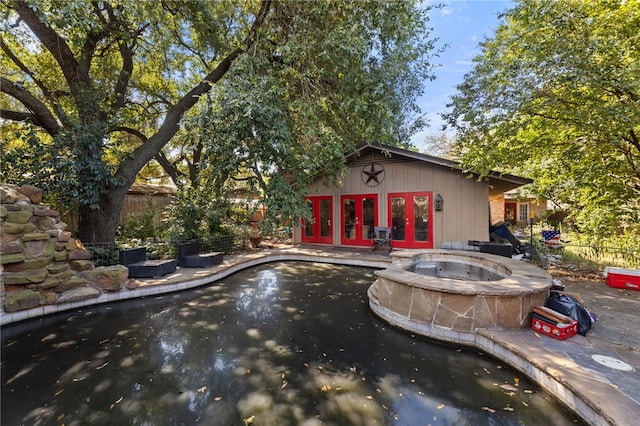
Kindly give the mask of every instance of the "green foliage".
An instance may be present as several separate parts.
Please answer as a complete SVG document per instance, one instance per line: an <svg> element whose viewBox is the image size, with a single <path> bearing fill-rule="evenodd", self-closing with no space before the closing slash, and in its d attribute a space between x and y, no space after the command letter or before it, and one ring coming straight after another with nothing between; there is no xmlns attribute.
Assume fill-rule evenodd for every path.
<svg viewBox="0 0 640 426"><path fill-rule="evenodd" d="M254 51L238 59L222 85L216 86L198 114L184 121L184 146L197 147L201 156L196 180L190 183L207 192L222 196L240 188L260 196L267 209L263 227L275 230L284 218L298 219L310 215L302 199L310 182L318 176L339 182L345 171L344 153L359 143L376 141L398 146L423 124L412 114L418 110L415 102L424 80L430 78L431 65L428 61L434 42L428 39L428 9L420 9L407 2L370 3L366 2L277 3L274 22Z"/></svg>
<svg viewBox="0 0 640 426"><path fill-rule="evenodd" d="M637 48L640 23L640 5L639 1L561 2L550 0L523 0L504 15L504 21L492 38L485 40L473 69L465 78L452 102L453 111L445 117L457 131L457 154L466 167L485 173L492 169L527 175L535 180L532 190L540 197L549 199L564 207L578 230L595 238L640 234L640 52Z"/></svg>
<svg viewBox="0 0 640 426"><path fill-rule="evenodd" d="M28 178L48 191L55 191L59 198L80 203L81 225L100 229L115 223L100 215L110 214L104 206L119 209L127 189L140 171L157 176L160 165L177 186L190 185L217 199L236 187L234 180L246 179L247 189L269 197L287 186L281 212L276 200L267 200L275 215L301 214L300 199L312 175L339 176L344 169L343 152L361 141L402 144L424 125L416 102L426 80L432 79L431 55L437 52L427 24L430 7L404 1L264 1L230 2L224 1L96 2L48 0L29 3L18 0L0 3L3 19L2 68L3 114L26 143L8 156L22 159L12 172L33 174ZM219 209L203 211L180 199L189 231L172 233L188 235L220 226ZM88 238L112 238L116 229L99 232L80 228L79 234Z"/></svg>
<svg viewBox="0 0 640 426"><path fill-rule="evenodd" d="M163 213L163 222L165 226L164 238L170 241L180 241L232 234L228 227L239 220L244 220L244 224L248 223L248 210L232 204L227 199L214 197L213 195L189 186L179 189L173 197L172 202ZM243 213L238 212L242 209Z"/></svg>
<svg viewBox="0 0 640 426"><path fill-rule="evenodd" d="M115 246L108 246L104 247L96 246L86 246L87 250L91 253L93 262L96 267L105 266L117 265L119 261L119 248Z"/></svg>
<svg viewBox="0 0 640 426"><path fill-rule="evenodd" d="M238 6L229 2L97 2L48 0L37 2L14 0L0 3L0 12L4 18L0 60L3 71L1 78L3 128L18 132L19 136L3 143L9 158L20 158L21 162L11 171L20 174L6 181L26 178L65 203L69 200L80 205L80 224L92 228L78 230L88 243L94 238L114 238L115 222L99 215L112 215L111 210L121 208L126 188L135 180L136 175L168 142L177 130L179 120L225 73L234 59L255 42L255 33L267 17L271 3L250 1Z"/></svg>
<svg viewBox="0 0 640 426"><path fill-rule="evenodd" d="M89 153L101 151L95 144L103 138L104 133L92 126L75 126L72 131L59 133L51 140L35 132L15 133L14 136L23 140L15 140L3 154L3 166L0 170L0 179L4 182L19 184L29 183L41 188L52 205L64 211L79 204L86 204L97 208L100 196L105 185L118 185L112 174L113 169L98 156Z"/></svg>
<svg viewBox="0 0 640 426"><path fill-rule="evenodd" d="M127 216L125 224L119 226L117 234L119 239L145 239L149 238L158 239L162 238L161 230L156 228L156 214L153 209L148 209L136 215L131 214Z"/></svg>
<svg viewBox="0 0 640 426"><path fill-rule="evenodd" d="M197 193L193 188L188 187L178 191L173 197L172 203L168 206L164 213L163 221L166 226L168 240L179 241L195 239L201 236L203 232L205 211L206 206L200 204L200 198Z"/></svg>

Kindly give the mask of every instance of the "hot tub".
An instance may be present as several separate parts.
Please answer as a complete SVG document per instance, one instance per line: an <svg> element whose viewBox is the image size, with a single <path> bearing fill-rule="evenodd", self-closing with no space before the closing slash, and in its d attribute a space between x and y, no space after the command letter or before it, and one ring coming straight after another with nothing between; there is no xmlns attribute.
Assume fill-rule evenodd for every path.
<svg viewBox="0 0 640 426"><path fill-rule="evenodd" d="M391 324L418 334L451 342L470 343L474 341L474 333L479 329L497 330L526 328L530 326L530 313L534 306L545 304L553 278L544 270L530 263L490 254L455 250L407 250L392 252L393 261L390 267L375 272L377 279L368 290L369 304L375 314Z"/></svg>

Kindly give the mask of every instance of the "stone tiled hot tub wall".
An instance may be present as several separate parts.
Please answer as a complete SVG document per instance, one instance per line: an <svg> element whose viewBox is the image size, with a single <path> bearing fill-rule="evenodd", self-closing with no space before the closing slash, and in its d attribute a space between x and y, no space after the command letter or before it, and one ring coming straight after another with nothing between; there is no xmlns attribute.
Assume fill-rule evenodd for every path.
<svg viewBox="0 0 640 426"><path fill-rule="evenodd" d="M377 279L368 291L370 308L379 316L391 324L418 334L457 343L473 343L476 329L511 329L524 328L530 325L529 314L534 306L544 304L553 279L546 271L532 264L494 255L474 252L439 250L401 251L392 253L393 263L387 269L376 271ZM413 272L424 268L432 270L432 275ZM465 272L471 279L459 279ZM458 278L446 278L454 275Z"/></svg>

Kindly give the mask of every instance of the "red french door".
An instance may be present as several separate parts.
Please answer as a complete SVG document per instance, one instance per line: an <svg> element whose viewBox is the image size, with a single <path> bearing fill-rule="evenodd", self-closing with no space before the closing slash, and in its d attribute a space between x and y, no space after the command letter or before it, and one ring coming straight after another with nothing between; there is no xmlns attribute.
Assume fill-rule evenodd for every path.
<svg viewBox="0 0 640 426"><path fill-rule="evenodd" d="M392 239L394 248L433 248L432 192L408 192L406 193L392 193L388 195L388 206L392 229Z"/></svg>
<svg viewBox="0 0 640 426"><path fill-rule="evenodd" d="M305 200L312 212L313 218L311 221L303 221L302 242L315 243L332 244L332 196L319 196L317 197L306 197Z"/></svg>
<svg viewBox="0 0 640 426"><path fill-rule="evenodd" d="M378 201L377 194L359 194L357 195L343 195L340 200L341 204L341 244L346 245L369 246L372 244L372 237L374 229L378 222Z"/></svg>

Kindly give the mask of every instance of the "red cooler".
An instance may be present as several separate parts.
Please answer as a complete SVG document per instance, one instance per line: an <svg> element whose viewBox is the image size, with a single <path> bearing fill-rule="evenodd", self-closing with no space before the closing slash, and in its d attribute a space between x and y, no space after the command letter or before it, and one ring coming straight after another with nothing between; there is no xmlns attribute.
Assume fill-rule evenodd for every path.
<svg viewBox="0 0 640 426"><path fill-rule="evenodd" d="M627 269L614 267L605 267L604 271L604 275L606 279L606 283L611 287L635 290L640 290L640 270Z"/></svg>

